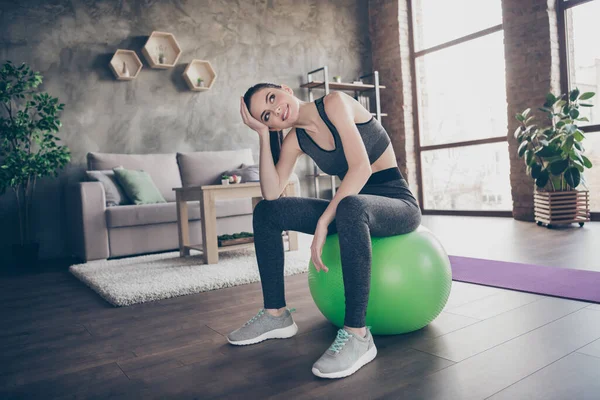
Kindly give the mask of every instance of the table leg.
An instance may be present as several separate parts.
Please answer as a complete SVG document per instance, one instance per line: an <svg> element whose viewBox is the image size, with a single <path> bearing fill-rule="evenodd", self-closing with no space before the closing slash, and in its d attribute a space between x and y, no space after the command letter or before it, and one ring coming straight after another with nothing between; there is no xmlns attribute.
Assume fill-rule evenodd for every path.
<svg viewBox="0 0 600 400"><path fill-rule="evenodd" d="M294 251L298 250L298 233L295 231L287 231L288 239L289 251ZM297 192L296 191L296 186L295 182L289 182L284 191L284 194L289 197L295 197Z"/></svg>
<svg viewBox="0 0 600 400"><path fill-rule="evenodd" d="M188 247L190 243L189 234L188 206L186 201L184 201L180 192L176 192L177 219L180 257L188 256L190 255L190 251Z"/></svg>
<svg viewBox="0 0 600 400"><path fill-rule="evenodd" d="M214 264L218 263L218 240L216 230L216 219L215 200L212 192L203 190L201 200L201 218L203 247L203 257L206 264Z"/></svg>

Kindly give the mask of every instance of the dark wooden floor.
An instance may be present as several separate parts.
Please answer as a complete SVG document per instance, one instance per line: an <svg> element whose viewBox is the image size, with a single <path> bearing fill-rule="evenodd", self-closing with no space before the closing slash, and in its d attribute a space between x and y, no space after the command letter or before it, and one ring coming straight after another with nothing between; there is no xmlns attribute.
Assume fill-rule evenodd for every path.
<svg viewBox="0 0 600 400"><path fill-rule="evenodd" d="M332 342L336 331L320 314L309 295L306 274L285 279L288 305L297 308L295 319L301 331L292 339L266 342L248 347L231 347L223 336L247 320L261 307L262 299L258 283L122 308L113 308L64 270L3 278L0 284L0 303L2 307L0 378L0 398L222 398L323 398L358 399L381 398L414 399L599 399L600 387L600 306L590 304L455 282L445 311L430 326L412 334L389 337L374 337L380 353L375 360L351 377L334 381L317 379L310 371L312 364ZM427 216L422 222L438 236L450 254L576 268L600 270L600 262L592 245L600 243L600 223L589 223L583 228L550 230L510 219ZM303 235L301 244L308 247L311 238Z"/></svg>

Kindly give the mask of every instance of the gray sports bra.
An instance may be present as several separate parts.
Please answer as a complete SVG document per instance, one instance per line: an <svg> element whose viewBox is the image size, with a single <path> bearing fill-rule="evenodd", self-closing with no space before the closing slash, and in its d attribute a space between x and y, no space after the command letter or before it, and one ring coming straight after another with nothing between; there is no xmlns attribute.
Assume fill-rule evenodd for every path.
<svg viewBox="0 0 600 400"><path fill-rule="evenodd" d="M337 130L326 114L324 109L323 98L319 98L314 102L321 117L328 127L334 137L335 149L330 151L323 149L315 143L313 139L301 128L296 128L298 142L302 151L314 160L318 167L324 172L330 175L336 175L341 179L343 179L348 170L348 166L340 136ZM391 141L388 134L380 123L376 118L371 118L369 122L355 124L362 138L364 144L371 164L373 164L384 152Z"/></svg>

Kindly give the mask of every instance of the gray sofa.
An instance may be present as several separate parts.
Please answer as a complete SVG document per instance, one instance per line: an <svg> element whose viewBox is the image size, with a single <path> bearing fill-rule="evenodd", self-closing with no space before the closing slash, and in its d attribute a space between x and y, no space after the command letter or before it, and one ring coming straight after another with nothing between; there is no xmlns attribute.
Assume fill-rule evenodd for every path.
<svg viewBox="0 0 600 400"><path fill-rule="evenodd" d="M66 197L72 255L80 260L87 261L178 249L177 219L174 188L220 183L220 177L223 172L237 168L242 164L254 165L251 149L240 150L160 154L131 154L87 153L87 171L106 170L119 166L130 169L142 169L149 174L167 202L155 204L107 206L105 191L102 182L80 182L68 186ZM216 206L218 235L245 231L252 232L252 204L250 198L219 201ZM202 244L199 202L189 202L190 239L193 244ZM293 173L291 180L295 180L299 189L298 177Z"/></svg>

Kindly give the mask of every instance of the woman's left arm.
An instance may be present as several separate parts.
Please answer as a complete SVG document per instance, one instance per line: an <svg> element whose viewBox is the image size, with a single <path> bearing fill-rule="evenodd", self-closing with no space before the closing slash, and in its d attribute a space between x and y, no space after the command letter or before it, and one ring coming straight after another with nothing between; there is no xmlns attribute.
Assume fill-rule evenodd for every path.
<svg viewBox="0 0 600 400"><path fill-rule="evenodd" d="M334 92L328 96L327 110L329 118L338 131L341 139L348 165L348 170L340 186L324 212L321 216L317 224L311 247L311 258L317 271L323 270L328 273L328 268L323 263L321 258L323 246L325 242L329 225L334 219L339 202L345 197L359 193L371 175L371 168L367 152L359 132L354 122L354 115L351 104L352 98L340 92Z"/></svg>
<svg viewBox="0 0 600 400"><path fill-rule="evenodd" d="M358 194L369 178L371 174L371 167L367 152L359 132L354 121L354 114L352 105L350 102L354 100L351 97L340 92L334 92L329 95L327 106L329 118L336 128L341 139L348 165L348 171L330 203L320 218L319 223L327 226L334 220L337 206L341 200L345 197Z"/></svg>

